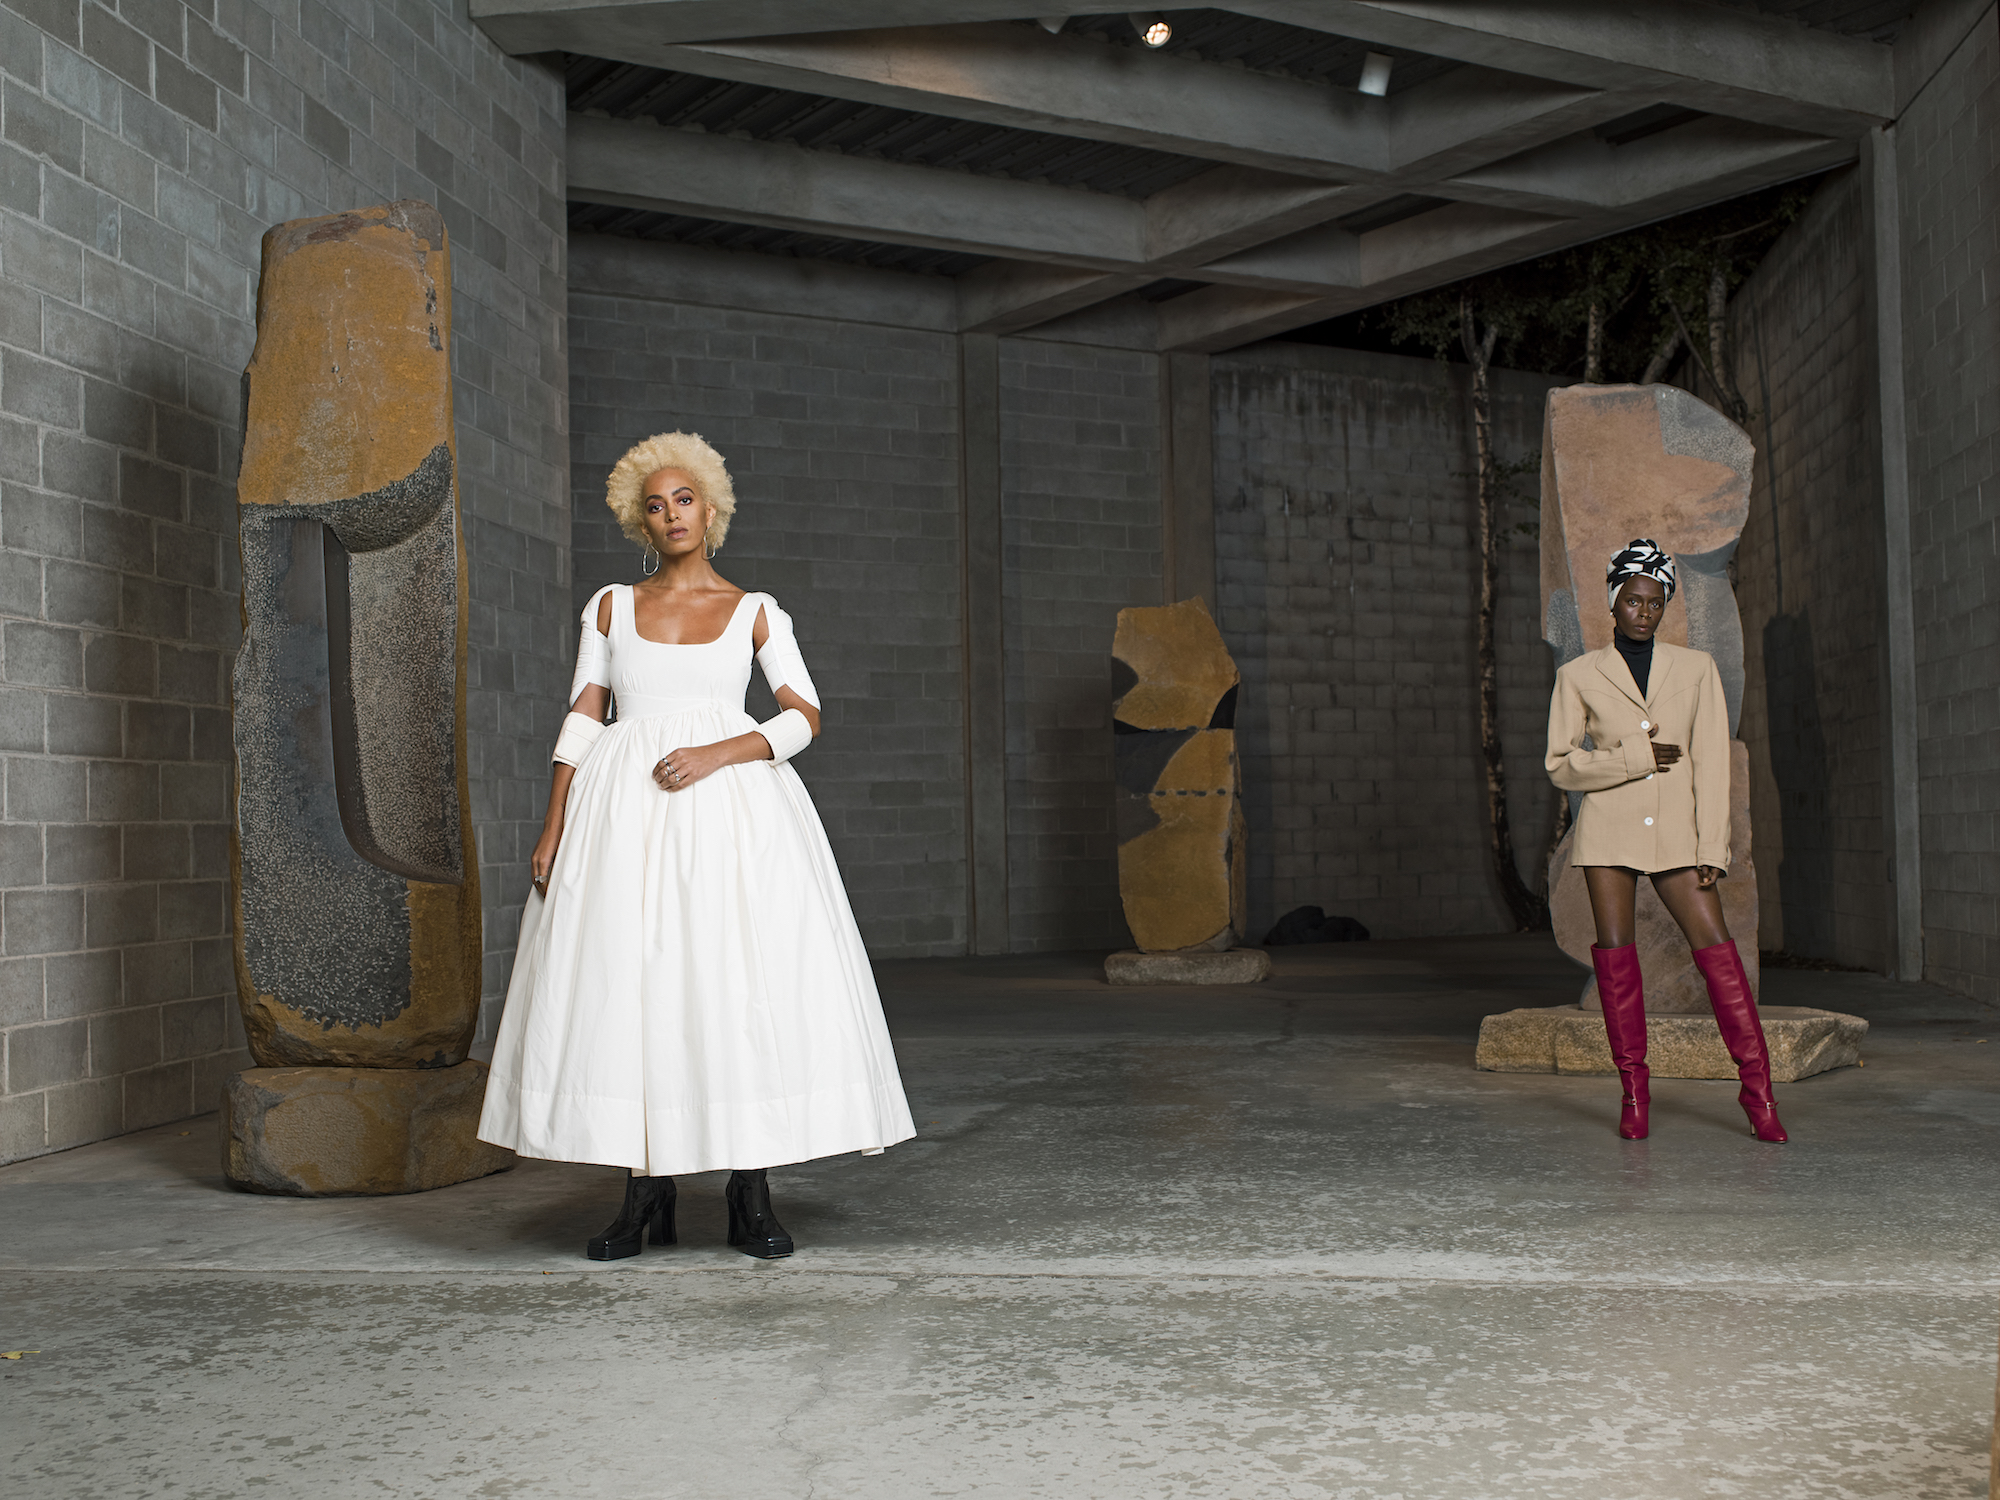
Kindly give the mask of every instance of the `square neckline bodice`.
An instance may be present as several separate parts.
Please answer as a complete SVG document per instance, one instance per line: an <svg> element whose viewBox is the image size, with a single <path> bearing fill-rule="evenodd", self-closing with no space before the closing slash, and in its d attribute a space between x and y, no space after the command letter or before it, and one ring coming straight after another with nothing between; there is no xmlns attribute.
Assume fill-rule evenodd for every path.
<svg viewBox="0 0 2000 1500"><path fill-rule="evenodd" d="M633 639L646 645L668 649L702 649L724 644L732 635L742 615L744 605L751 599L760 596L754 591L744 591L733 608L730 618L719 635L710 641L694 643L682 642L662 642L646 637L638 630L636 620L636 587L630 584L621 586L622 602L626 615L626 624Z"/></svg>

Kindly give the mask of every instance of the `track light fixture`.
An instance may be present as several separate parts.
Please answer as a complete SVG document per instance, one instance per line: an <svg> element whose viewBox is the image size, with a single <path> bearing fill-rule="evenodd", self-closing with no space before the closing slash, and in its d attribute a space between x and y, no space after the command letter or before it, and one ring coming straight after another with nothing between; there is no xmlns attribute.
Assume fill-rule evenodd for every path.
<svg viewBox="0 0 2000 1500"><path fill-rule="evenodd" d="M1370 51L1365 56L1358 89L1361 93L1379 97L1386 96L1394 59L1390 55Z"/></svg>
<svg viewBox="0 0 2000 1500"><path fill-rule="evenodd" d="M1068 20L1068 16L1045 16L1036 18L1037 24L1051 35L1060 34Z"/></svg>
<svg viewBox="0 0 2000 1500"><path fill-rule="evenodd" d="M1161 14L1153 12L1130 12L1127 18L1146 46L1156 48L1164 46L1172 37L1172 27Z"/></svg>

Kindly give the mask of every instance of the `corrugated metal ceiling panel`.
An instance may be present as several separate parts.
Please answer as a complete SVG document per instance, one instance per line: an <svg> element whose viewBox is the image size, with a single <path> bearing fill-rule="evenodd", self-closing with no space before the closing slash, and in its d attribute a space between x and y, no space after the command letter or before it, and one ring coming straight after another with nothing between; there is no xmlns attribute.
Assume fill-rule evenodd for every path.
<svg viewBox="0 0 2000 1500"><path fill-rule="evenodd" d="M1359 42L1323 32L1212 9L1164 11L1173 29L1172 39L1159 50L1171 54L1348 88L1356 87L1366 52L1387 49L1396 60L1388 91L1393 94L1465 65L1458 62ZM1125 12L1071 18L1065 33L1095 36L1112 43L1146 50Z"/></svg>
<svg viewBox="0 0 2000 1500"><path fill-rule="evenodd" d="M800 145L883 160L1084 189L1142 199L1215 166L1213 162L1160 151L951 118L582 57L568 59L569 108L600 111L617 118L650 117L666 125Z"/></svg>

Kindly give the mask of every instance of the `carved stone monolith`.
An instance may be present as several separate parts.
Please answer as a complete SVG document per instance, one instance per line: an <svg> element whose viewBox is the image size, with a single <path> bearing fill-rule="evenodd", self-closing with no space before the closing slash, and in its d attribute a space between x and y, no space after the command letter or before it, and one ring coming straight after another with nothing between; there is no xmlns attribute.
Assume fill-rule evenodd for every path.
<svg viewBox="0 0 2000 1500"><path fill-rule="evenodd" d="M345 1097L382 1096L376 1110L425 1112L424 1140L451 1141L458 1179L504 1168L512 1156L474 1141L484 1068L467 1060L481 994L480 905L466 760L467 573L457 515L450 351L450 257L442 219L431 205L408 201L278 226L265 235L238 494L245 637L234 670L235 820L232 854L235 960L247 1041L263 1075L260 1109L277 1109L286 1077L346 1070ZM435 1186L438 1170L369 1162L366 1151L330 1141L323 1171L292 1171L313 1149L296 1128L289 1133L290 1168L268 1170L238 1149L225 1159L232 1182L265 1191L376 1192L388 1180ZM237 1081L225 1091L225 1111L249 1096Z"/></svg>
<svg viewBox="0 0 2000 1500"><path fill-rule="evenodd" d="M1107 979L1124 984L1253 982L1268 973L1269 960L1260 950L1232 950L1247 928L1247 854L1234 721L1240 675L1205 605L1197 598L1166 607L1121 609L1113 645L1115 802L1119 884L1124 913L1142 955L1116 953L1107 962Z"/></svg>
<svg viewBox="0 0 2000 1500"><path fill-rule="evenodd" d="M1679 584L1656 638L1706 652L1716 660L1727 702L1731 743L1731 866L1719 889L1724 915L1755 992L1760 988L1758 900L1748 796L1748 750L1736 736L1745 681L1742 626L1728 570L1748 514L1755 447L1743 429L1677 386L1578 385L1549 391L1545 413L1540 528L1544 632L1558 668L1583 653L1608 647L1614 634L1603 582L1610 557L1635 537L1650 537L1675 556ZM1712 1077L1719 1046L1704 985L1686 940L1648 881L1640 880L1636 904L1636 937L1649 1015L1686 1016L1694 1037L1715 1037L1714 1045L1664 1050L1649 1060L1656 1077ZM1559 1066L1548 1039L1581 1015L1586 1032L1602 1041L1601 1006L1593 973L1577 1006L1517 1011L1487 1018L1479 1043L1478 1066L1503 1071L1596 1071L1597 1054L1587 1048ZM1765 1015L1773 1049L1806 1073L1852 1063L1866 1024L1844 1016L1832 1032L1825 1012L1790 1007ZM1595 927L1581 870L1569 863L1573 832L1559 843L1550 860L1551 915L1559 946L1589 974Z"/></svg>
<svg viewBox="0 0 2000 1500"><path fill-rule="evenodd" d="M1540 553L1546 639L1556 654L1556 666L1610 644L1614 630L1602 583L1608 559L1635 536L1649 536L1674 555L1679 584L1656 638L1707 652L1717 662L1729 708L1731 755L1731 869L1720 888L1726 918L1755 992L1759 988L1757 891L1748 814L1748 753L1734 737L1740 717L1744 677L1742 627L1727 569L1748 514L1754 447L1743 429L1678 386L1577 386L1550 391L1545 412ZM1708 1014L1706 991L1683 936L1647 881L1641 881L1635 917L1648 1012ZM1559 944L1588 971L1595 932L1581 871L1570 867L1567 837L1550 860L1551 911ZM1600 1010L1594 975L1585 983L1583 1007Z"/></svg>

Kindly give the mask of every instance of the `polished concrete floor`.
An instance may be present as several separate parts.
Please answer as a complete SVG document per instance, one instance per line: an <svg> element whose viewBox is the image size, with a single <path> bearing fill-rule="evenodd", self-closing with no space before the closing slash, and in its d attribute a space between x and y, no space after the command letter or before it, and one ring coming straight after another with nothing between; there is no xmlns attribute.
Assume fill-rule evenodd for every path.
<svg viewBox="0 0 2000 1500"><path fill-rule="evenodd" d="M919 1497L1368 1497L1373 1500L1962 1497L1985 1494L2000 1280L2000 1011L1938 991L1851 974L1770 973L1766 1000L1850 1010L1873 1022L1864 1065L1781 1089L1792 1145L1755 1144L1725 1083L1661 1082L1650 1142L1618 1142L1611 1080L1476 1073L1470 1060L1481 1014L1573 997L1579 975L1543 938L1500 938L1279 950L1275 979L1252 990L1110 991L1081 957L885 964L880 976L921 1134L883 1157L833 1159L773 1173L777 1204L802 1248L792 1261L759 1265L724 1247L719 1176L684 1182L681 1246L606 1265L581 1260L580 1241L609 1218L619 1184L605 1169L542 1163L432 1194L389 1200L298 1201L233 1195L220 1184L213 1116L0 1169L0 1350L39 1350L0 1364L0 1496L454 1496Z"/></svg>

